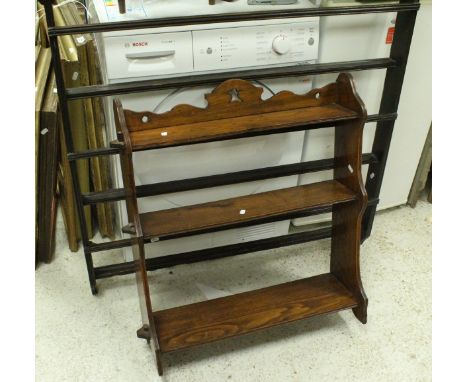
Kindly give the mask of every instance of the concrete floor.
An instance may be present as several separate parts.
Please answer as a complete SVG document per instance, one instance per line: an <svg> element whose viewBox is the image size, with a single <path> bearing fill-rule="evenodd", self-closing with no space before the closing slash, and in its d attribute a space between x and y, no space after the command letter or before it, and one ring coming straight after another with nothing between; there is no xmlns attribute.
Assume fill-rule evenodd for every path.
<svg viewBox="0 0 468 382"><path fill-rule="evenodd" d="M362 246L361 265L363 283L369 299L368 325L361 325L350 311L317 317L245 336L164 356L165 375L161 380L183 382L210 381L308 381L358 382L431 381L431 205L421 201L415 209L401 207L380 213L376 218L372 237ZM40 266L36 272L36 381L159 381L147 342L136 338L135 331L140 326L140 315L133 275L99 281L100 294L94 298L90 292L82 253L70 253L59 221L57 254L52 264ZM234 293L327 272L329 257L329 240L296 246L159 271L152 274L153 293L158 292L156 303L159 309L202 300L213 292ZM117 254L95 254L96 264L108 262L110 258L122 260Z"/></svg>

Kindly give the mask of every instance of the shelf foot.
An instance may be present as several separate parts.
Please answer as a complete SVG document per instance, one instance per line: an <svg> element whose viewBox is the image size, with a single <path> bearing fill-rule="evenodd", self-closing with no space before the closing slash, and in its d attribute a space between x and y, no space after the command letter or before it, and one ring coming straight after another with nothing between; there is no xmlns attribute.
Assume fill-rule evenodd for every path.
<svg viewBox="0 0 468 382"><path fill-rule="evenodd" d="M156 359L155 357L157 369L158 370L158 374L159 376L163 376L163 371L161 358L161 354L160 350L156 350L155 353Z"/></svg>
<svg viewBox="0 0 468 382"><path fill-rule="evenodd" d="M367 322L367 307L368 303L366 298L365 300L361 302L358 306L352 309L353 312L355 316L362 324L366 324Z"/></svg>

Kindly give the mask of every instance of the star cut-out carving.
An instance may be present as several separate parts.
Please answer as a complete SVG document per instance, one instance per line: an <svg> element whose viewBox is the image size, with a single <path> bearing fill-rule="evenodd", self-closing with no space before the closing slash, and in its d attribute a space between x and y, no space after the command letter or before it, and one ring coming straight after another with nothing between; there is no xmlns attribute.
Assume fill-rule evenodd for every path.
<svg viewBox="0 0 468 382"><path fill-rule="evenodd" d="M239 102L242 100L239 98L239 94L238 89L234 88L230 90L229 93L231 96L231 102Z"/></svg>

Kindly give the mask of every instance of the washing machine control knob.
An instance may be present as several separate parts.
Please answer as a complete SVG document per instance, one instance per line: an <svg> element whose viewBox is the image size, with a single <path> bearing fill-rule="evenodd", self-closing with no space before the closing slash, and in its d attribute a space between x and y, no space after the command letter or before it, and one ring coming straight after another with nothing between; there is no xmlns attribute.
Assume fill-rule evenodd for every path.
<svg viewBox="0 0 468 382"><path fill-rule="evenodd" d="M287 36L282 34L277 36L273 39L272 46L272 48L274 52L280 55L283 55L289 52L291 47L290 42Z"/></svg>

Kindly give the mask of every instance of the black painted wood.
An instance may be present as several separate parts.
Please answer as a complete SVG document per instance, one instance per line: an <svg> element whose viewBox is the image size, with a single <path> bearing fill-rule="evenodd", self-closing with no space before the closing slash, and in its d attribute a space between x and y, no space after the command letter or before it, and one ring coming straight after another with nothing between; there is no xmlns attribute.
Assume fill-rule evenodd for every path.
<svg viewBox="0 0 468 382"><path fill-rule="evenodd" d="M69 161L75 161L81 159L85 159L94 157L98 156L113 155L121 153L119 148L111 147L105 147L103 148L96 149L92 150L88 150L79 152L71 152L67 154L67 157Z"/></svg>
<svg viewBox="0 0 468 382"><path fill-rule="evenodd" d="M137 197L145 197L171 193L235 184L252 181L270 179L283 176L296 175L333 169L334 165L333 158L319 160L287 165L277 166L252 170L187 179L167 182L142 185L136 187ZM126 192L122 189L113 189L108 191L87 193L82 195L84 205L113 201L124 200ZM363 154L363 164L368 164L378 159L372 154Z"/></svg>
<svg viewBox="0 0 468 382"><path fill-rule="evenodd" d="M57 36L49 36L49 40L52 56L52 62L54 70L61 115L63 123L64 134L68 152L74 152L74 147L66 91L61 62L60 50ZM84 243L88 242L88 236L84 208L82 201L76 162L70 162L70 168L73 184L74 197L76 205L81 234L81 237ZM92 255L88 248L84 245L84 252L87 269L91 290L93 294L97 294L97 288ZM48 28L53 28L55 24L52 5L51 1L45 1L44 6Z"/></svg>
<svg viewBox="0 0 468 382"><path fill-rule="evenodd" d="M226 22L232 22L262 20L269 20L289 18L329 16L375 13L406 12L418 10L420 5L418 0L408 0L404 3L398 4L386 4L347 6L321 8L299 9L295 9L276 11L267 11L205 15L190 16L131 21L115 22L49 28L49 35L54 36L114 31L155 28L219 23Z"/></svg>
<svg viewBox="0 0 468 382"><path fill-rule="evenodd" d="M404 80L412 39L417 14L417 10L405 13L399 13L396 22L395 29L394 42L391 49L390 57L399 62L398 66L387 70L379 113L384 114L397 113ZM376 198L379 196L382 184L393 132L395 120L378 121L373 144L372 151L379 160L369 166L366 182L366 188L369 198ZM376 211L376 206L367 207L363 218L362 241L366 239L370 236ZM400 0L403 2L409 1L407 0Z"/></svg>
<svg viewBox="0 0 468 382"><path fill-rule="evenodd" d="M172 267L177 265L194 263L204 261L213 260L238 255L266 250L281 247L299 244L311 241L329 238L331 235L331 228L327 227L318 230L298 233L271 238L247 242L231 245L165 256L147 259L146 264L147 270L152 271L164 268ZM105 278L133 273L135 269L135 262L127 262L123 263L104 266L95 268L96 278Z"/></svg>
<svg viewBox="0 0 468 382"><path fill-rule="evenodd" d="M298 76L345 72L378 69L386 69L397 66L397 62L389 58L378 58L374 59L341 62L297 65L259 69L250 69L217 73L213 73L198 75L189 75L178 77L121 83L70 88L66 89L67 99L74 99L143 92L154 90L158 90L176 88L181 86L186 87L191 87L217 84L232 78L238 78L246 80L250 80L270 78L276 78L288 76Z"/></svg>

